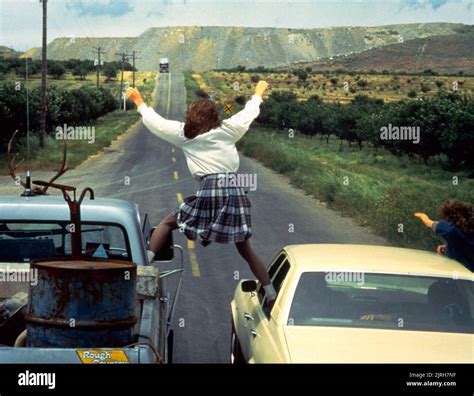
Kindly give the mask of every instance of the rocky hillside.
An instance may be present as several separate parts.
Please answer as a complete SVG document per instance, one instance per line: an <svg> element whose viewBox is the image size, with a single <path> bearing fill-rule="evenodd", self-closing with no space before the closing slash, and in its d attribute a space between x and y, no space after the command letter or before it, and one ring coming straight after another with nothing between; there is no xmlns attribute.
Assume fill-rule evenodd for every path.
<svg viewBox="0 0 474 396"><path fill-rule="evenodd" d="M59 38L48 44L48 58L61 60L71 58L94 59L93 49L99 45L106 51L105 60L109 61L120 59L115 54L124 51L138 50L141 59L137 60L137 68L143 70L153 70L157 68L159 57L169 57L171 70L193 69L199 71L215 68L228 68L243 64L247 67L285 65L297 62L314 61L318 59L363 52L370 49L419 38L461 34L465 26L459 24L441 23L396 25L378 27L343 27L312 29L259 28L198 26L150 28L138 37L114 38ZM37 59L41 52L35 48L28 51L28 55Z"/></svg>
<svg viewBox="0 0 474 396"><path fill-rule="evenodd" d="M421 39L415 39L402 43L389 45L350 55L323 59L318 61L295 64L291 68L300 68L309 66L318 71L343 69L349 71L358 71L367 72L374 70L378 72L382 71L416 73L424 72L429 69L441 74L456 74L460 72L467 74L474 75L474 27L472 32L458 35L437 36Z"/></svg>

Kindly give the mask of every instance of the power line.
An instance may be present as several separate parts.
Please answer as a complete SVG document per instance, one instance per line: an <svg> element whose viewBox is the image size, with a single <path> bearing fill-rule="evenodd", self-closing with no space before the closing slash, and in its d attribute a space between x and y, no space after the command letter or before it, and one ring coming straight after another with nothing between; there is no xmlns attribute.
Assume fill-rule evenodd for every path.
<svg viewBox="0 0 474 396"><path fill-rule="evenodd" d="M88 40L89 45L90 44L93 43L93 40L89 37L84 28L77 18L75 16L73 12L72 11L71 15L77 24L84 35L86 40Z"/></svg>
<svg viewBox="0 0 474 396"><path fill-rule="evenodd" d="M82 0L80 0L79 3L82 13L82 14L84 17L85 22L88 29L88 32L91 33L91 36L95 36L94 35L93 31L86 17L86 14L83 7Z"/></svg>
<svg viewBox="0 0 474 396"><path fill-rule="evenodd" d="M60 37L67 37L67 35L65 35L63 31L60 27L55 21L55 19L50 17L49 21L50 19L51 23L52 21L53 27L58 34L59 32Z"/></svg>

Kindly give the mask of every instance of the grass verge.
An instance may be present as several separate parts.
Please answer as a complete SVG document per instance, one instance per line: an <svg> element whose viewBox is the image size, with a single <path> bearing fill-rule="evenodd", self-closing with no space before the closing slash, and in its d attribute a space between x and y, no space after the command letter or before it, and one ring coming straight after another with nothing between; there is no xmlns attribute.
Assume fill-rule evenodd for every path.
<svg viewBox="0 0 474 396"><path fill-rule="evenodd" d="M466 173L452 173L437 167L423 165L407 158L399 159L386 152L374 153L372 149L360 149L345 146L343 151L339 151L339 141L332 138L328 144L318 139L299 136L291 138L284 134L263 128L253 127L239 143L239 149L247 156L257 159L266 166L288 176L293 184L328 204L332 207L354 218L360 223L367 226L396 245L432 250L439 241L432 231L423 226L414 216L414 211L424 211L434 219L438 219L440 206L446 198L455 198L474 203L474 180L468 178Z"/></svg>

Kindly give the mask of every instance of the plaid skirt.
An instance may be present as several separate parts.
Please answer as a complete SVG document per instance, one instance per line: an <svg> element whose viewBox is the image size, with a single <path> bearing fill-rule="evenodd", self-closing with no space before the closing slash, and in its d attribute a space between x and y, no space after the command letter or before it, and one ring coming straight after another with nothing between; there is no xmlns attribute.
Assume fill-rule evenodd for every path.
<svg viewBox="0 0 474 396"><path fill-rule="evenodd" d="M230 183L224 183L227 174L211 174L204 176L201 180L201 186L195 195L185 198L178 210L174 212L177 218L177 222L180 231L184 233L187 238L194 241L198 240L204 247L212 242L223 243L233 243L242 242L251 237L251 220L250 211L251 203L243 188L238 186L229 186Z"/></svg>

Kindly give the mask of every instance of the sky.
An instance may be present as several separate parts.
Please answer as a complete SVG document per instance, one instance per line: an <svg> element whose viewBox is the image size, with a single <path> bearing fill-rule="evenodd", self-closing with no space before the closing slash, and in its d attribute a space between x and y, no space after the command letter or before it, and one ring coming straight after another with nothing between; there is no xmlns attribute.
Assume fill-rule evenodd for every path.
<svg viewBox="0 0 474 396"><path fill-rule="evenodd" d="M206 0L157 0L153 1L125 0L48 0L48 42L58 37L90 37L137 36L150 27L189 25L272 27L312 28L339 26L371 26L406 23L446 22L474 24L474 0L352 0L346 1L324 0L291 0L287 1L263 0ZM21 51L41 45L41 4L39 0L0 0L0 45L5 45Z"/></svg>

